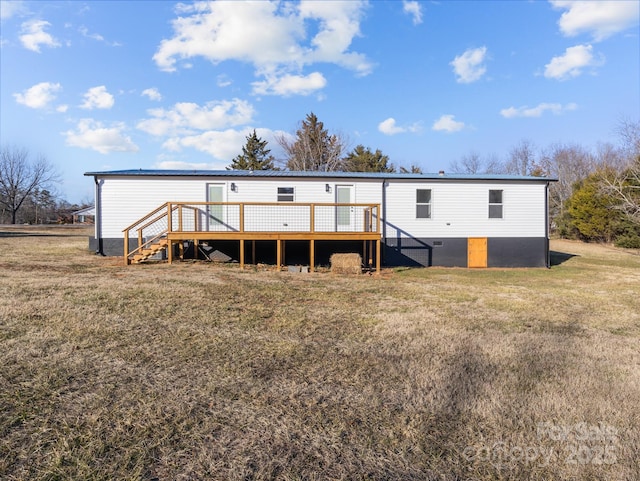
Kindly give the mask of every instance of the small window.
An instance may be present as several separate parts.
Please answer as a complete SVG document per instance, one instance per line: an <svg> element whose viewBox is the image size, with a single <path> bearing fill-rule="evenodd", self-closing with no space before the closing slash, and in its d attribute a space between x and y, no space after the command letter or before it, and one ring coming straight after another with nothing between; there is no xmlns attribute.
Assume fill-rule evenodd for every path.
<svg viewBox="0 0 640 481"><path fill-rule="evenodd" d="M416 218L431 218L431 189L416 189Z"/></svg>
<svg viewBox="0 0 640 481"><path fill-rule="evenodd" d="M294 187L278 187L277 192L277 198L278 202L293 202L294 200Z"/></svg>
<svg viewBox="0 0 640 481"><path fill-rule="evenodd" d="M503 190L489 190L489 218L503 218Z"/></svg>

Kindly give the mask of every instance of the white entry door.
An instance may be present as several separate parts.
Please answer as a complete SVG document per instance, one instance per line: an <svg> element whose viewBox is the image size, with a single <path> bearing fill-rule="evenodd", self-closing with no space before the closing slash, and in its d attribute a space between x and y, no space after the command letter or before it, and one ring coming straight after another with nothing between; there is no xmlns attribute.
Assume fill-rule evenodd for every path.
<svg viewBox="0 0 640 481"><path fill-rule="evenodd" d="M337 231L351 232L355 230L355 211L354 207L348 206L336 206L336 225ZM336 203L342 204L343 203L353 203L353 185L336 185Z"/></svg>
<svg viewBox="0 0 640 481"><path fill-rule="evenodd" d="M223 205L207 205L207 220L208 230L212 231L225 230L224 207ZM207 184L207 202L224 202L225 184Z"/></svg>

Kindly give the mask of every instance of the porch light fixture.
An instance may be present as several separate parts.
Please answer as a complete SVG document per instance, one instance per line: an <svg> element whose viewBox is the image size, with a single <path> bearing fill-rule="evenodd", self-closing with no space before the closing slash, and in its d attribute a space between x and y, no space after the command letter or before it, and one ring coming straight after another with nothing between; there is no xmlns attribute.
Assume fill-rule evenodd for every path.
<svg viewBox="0 0 640 481"><path fill-rule="evenodd" d="M230 187L232 192L237 192L237 185L235 183L231 183Z"/></svg>
<svg viewBox="0 0 640 481"><path fill-rule="evenodd" d="M326 184L325 186L325 190L328 194L329 193L331 192L331 188L330 184Z"/></svg>

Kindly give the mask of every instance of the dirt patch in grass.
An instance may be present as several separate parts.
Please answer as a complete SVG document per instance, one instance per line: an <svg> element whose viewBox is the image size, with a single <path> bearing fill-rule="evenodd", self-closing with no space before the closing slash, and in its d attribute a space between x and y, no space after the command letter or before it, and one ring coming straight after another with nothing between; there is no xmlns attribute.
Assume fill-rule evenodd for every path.
<svg viewBox="0 0 640 481"><path fill-rule="evenodd" d="M640 395L640 257L626 251L554 241L551 248L568 256L551 269L511 270L403 269L380 276L292 275L200 263L127 267L88 252L86 239L72 236L50 237L0 237L0 478L13 480L88 479L373 479L490 480L604 479L631 480L640 478L640 417L637 406Z"/></svg>

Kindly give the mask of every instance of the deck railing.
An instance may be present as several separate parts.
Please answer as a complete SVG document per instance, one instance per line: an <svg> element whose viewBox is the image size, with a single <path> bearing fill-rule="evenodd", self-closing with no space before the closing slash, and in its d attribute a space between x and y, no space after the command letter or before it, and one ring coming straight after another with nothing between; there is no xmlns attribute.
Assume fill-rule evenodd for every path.
<svg viewBox="0 0 640 481"><path fill-rule="evenodd" d="M161 239L173 233L202 233L211 232L213 240L217 232L248 234L273 233L355 233L380 233L380 205L360 203L250 203L215 202L167 202L124 229L124 246L127 259ZM130 250L129 241L137 238L137 248Z"/></svg>

